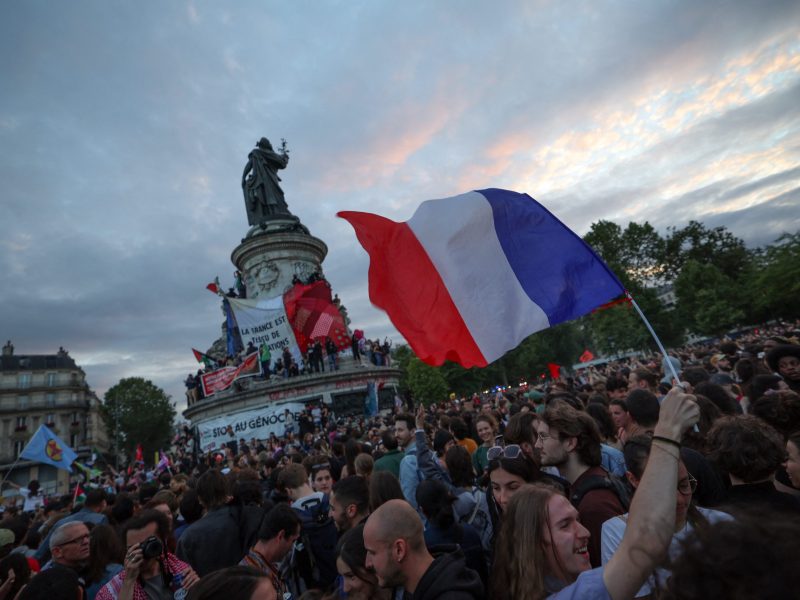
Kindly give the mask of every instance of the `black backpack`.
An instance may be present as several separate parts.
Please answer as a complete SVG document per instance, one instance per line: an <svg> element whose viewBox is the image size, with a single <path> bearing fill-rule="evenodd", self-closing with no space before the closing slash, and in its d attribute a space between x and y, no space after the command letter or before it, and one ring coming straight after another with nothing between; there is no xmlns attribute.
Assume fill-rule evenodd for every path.
<svg viewBox="0 0 800 600"><path fill-rule="evenodd" d="M329 515L330 506L326 495L322 499L312 498L303 503L303 508L295 510L301 520L301 532L288 559L287 585L297 598L306 590L315 589L325 590L334 582L337 576L335 548L338 540L338 534L334 521Z"/></svg>
<svg viewBox="0 0 800 600"><path fill-rule="evenodd" d="M580 485L571 487L569 497L573 506L577 508L585 495L592 490L601 489L606 489L612 491L617 497L625 512L629 510L632 495L627 483L617 476L610 473L604 476L598 475L592 475L585 478L581 481Z"/></svg>

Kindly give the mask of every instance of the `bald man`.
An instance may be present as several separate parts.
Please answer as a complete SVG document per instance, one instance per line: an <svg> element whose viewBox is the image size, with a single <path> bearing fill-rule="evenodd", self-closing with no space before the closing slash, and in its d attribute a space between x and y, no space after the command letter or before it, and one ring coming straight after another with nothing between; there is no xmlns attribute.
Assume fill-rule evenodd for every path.
<svg viewBox="0 0 800 600"><path fill-rule="evenodd" d="M477 573L466 566L464 557L460 550L434 558L428 551L425 545L422 522L416 511L405 500L390 500L381 506L368 518L364 531L364 543L366 550L366 567L374 570L380 586L386 588L401 586L417 600L477 600L484 597L483 585Z"/></svg>

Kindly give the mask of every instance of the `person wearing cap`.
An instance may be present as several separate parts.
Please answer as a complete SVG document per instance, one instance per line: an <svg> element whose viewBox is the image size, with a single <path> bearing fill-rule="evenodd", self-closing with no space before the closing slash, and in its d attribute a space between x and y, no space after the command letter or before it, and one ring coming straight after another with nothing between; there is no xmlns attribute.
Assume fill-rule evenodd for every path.
<svg viewBox="0 0 800 600"><path fill-rule="evenodd" d="M0 529L0 558L3 558L9 554L10 554L14 546L15 539L15 535L11 530L3 528L4 529Z"/></svg>
<svg viewBox="0 0 800 600"><path fill-rule="evenodd" d="M731 373L733 370L733 365L730 358L724 354L720 353L712 356L709 362L714 372L719 373Z"/></svg>
<svg viewBox="0 0 800 600"><path fill-rule="evenodd" d="M800 345L794 344L785 344L776 346L767 354L766 359L767 363L772 371L782 377L791 390L800 394Z"/></svg>

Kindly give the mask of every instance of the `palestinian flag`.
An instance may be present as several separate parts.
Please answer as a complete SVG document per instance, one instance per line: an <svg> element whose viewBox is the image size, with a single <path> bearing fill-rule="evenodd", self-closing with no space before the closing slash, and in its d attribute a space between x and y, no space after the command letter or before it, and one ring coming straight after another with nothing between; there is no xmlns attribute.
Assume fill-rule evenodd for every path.
<svg viewBox="0 0 800 600"><path fill-rule="evenodd" d="M77 483L75 489L73 497L73 504L85 502L86 498L85 491L79 483Z"/></svg>
<svg viewBox="0 0 800 600"><path fill-rule="evenodd" d="M194 356L198 362L202 362L206 367L213 368L214 364L214 360L207 355L193 348L192 349Z"/></svg>

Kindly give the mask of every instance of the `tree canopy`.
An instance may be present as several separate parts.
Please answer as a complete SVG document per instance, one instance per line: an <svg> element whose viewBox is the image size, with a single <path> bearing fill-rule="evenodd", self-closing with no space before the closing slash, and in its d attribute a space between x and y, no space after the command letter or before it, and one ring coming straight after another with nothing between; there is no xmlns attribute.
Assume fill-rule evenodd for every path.
<svg viewBox="0 0 800 600"><path fill-rule="evenodd" d="M102 409L102 415L112 440L117 440L121 449L131 456L138 443L142 445L145 457L153 456L155 452L167 446L171 439L176 411L167 394L150 381L139 377L124 378L106 392Z"/></svg>

